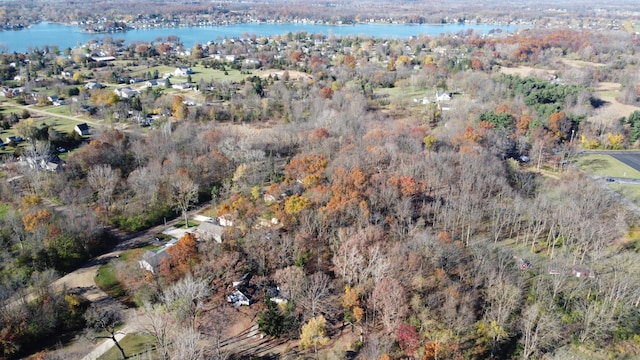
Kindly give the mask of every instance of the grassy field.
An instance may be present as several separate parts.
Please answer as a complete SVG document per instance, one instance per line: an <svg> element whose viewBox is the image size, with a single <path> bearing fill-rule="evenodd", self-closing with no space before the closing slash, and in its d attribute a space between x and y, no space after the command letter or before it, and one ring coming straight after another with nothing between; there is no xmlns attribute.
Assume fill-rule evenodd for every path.
<svg viewBox="0 0 640 360"><path fill-rule="evenodd" d="M123 348L126 355L130 358L154 347L155 343L154 337L150 335L132 334L127 334L120 342L120 344ZM102 356L98 358L101 360L121 360L121 355L118 349L114 346Z"/></svg>
<svg viewBox="0 0 640 360"><path fill-rule="evenodd" d="M47 116L29 109L34 125L40 128L46 126L51 127L62 134L67 134L73 132L76 125L85 121L81 118L75 120L59 117L55 115L72 116L69 106L45 106L34 108L35 110L47 112ZM15 106L9 102L0 102L0 114L6 115L14 113L20 117L25 109ZM0 130L0 138L3 142L7 137L18 135L13 127L6 130ZM0 154L9 154L14 152L15 147L5 147L0 150ZM24 142L17 145L19 147L25 146Z"/></svg>
<svg viewBox="0 0 640 360"><path fill-rule="evenodd" d="M225 75L223 71L206 67L199 65L192 67L193 73L191 76L193 82L197 83L202 79L206 81L214 80L219 81L229 81L238 82L250 75L241 74L239 70L227 68L227 75ZM147 72L154 73L157 69L160 77L168 73L173 74L169 81L173 84L187 81L187 77L172 77L176 67L164 66L156 66L138 70L132 73L133 76L144 76Z"/></svg>
<svg viewBox="0 0 640 360"><path fill-rule="evenodd" d="M375 95L386 95L392 98L401 98L404 100L412 100L415 98L421 99L425 96L435 96L432 89L431 90L423 87L414 87L408 86L406 87L380 88L375 90Z"/></svg>
<svg viewBox="0 0 640 360"><path fill-rule="evenodd" d="M608 155L591 154L579 157L577 161L577 166L588 173L596 176L619 177L623 177L635 179L640 179L640 172L637 171L612 157Z"/></svg>

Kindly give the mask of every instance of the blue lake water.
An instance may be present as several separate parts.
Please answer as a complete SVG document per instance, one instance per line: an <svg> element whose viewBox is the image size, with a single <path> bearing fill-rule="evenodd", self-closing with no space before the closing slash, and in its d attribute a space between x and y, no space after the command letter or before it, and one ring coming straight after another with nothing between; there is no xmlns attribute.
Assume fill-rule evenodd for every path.
<svg viewBox="0 0 640 360"><path fill-rule="evenodd" d="M342 36L353 36L360 35L381 38L405 38L424 35L433 36L443 33L455 33L472 29L475 33L486 34L493 30L499 29L503 31L513 32L519 29L515 26L455 24L435 25L360 24L352 25L337 25L252 23L235 25L200 27L156 28L108 34L96 34L84 33L77 27L53 23L39 23L23 30L11 31L0 31L0 51L13 52L24 52L36 47L51 46L58 46L61 50L68 47L75 47L93 39L100 39L105 36L110 36L114 39L124 39L126 44L141 41L152 41L172 35L178 36L185 46L190 47L197 42L204 43L218 39L240 37L244 33L271 36L303 31L312 34L318 34Z"/></svg>

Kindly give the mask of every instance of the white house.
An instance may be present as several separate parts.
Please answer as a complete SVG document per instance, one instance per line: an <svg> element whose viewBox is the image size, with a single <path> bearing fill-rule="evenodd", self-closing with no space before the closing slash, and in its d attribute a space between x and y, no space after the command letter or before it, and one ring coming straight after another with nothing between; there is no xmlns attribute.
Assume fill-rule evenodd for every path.
<svg viewBox="0 0 640 360"><path fill-rule="evenodd" d="M218 223L222 226L224 227L228 227L233 226L233 221L226 215L222 215L217 218Z"/></svg>
<svg viewBox="0 0 640 360"><path fill-rule="evenodd" d="M179 67L175 69L174 74L176 76L184 77L193 73L192 69L189 67Z"/></svg>
<svg viewBox="0 0 640 360"><path fill-rule="evenodd" d="M173 83L172 88L180 90L184 90L189 89L192 87L191 84L187 83L181 83L177 84L174 84Z"/></svg>
<svg viewBox="0 0 640 360"><path fill-rule="evenodd" d="M114 90L115 93L121 98L132 98L136 96L137 92L129 87L122 87L124 88L119 88Z"/></svg>
<svg viewBox="0 0 640 360"><path fill-rule="evenodd" d="M445 91L437 91L436 94L436 101L438 102L447 101L451 100L451 94Z"/></svg>
<svg viewBox="0 0 640 360"><path fill-rule="evenodd" d="M103 85L97 82L87 82L89 83L85 84L84 89L88 90L99 89L103 87Z"/></svg>

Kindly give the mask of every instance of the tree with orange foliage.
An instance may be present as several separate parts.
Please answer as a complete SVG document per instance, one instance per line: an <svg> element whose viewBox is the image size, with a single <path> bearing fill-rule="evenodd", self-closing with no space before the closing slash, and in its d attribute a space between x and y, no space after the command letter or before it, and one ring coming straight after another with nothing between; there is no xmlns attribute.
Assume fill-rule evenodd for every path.
<svg viewBox="0 0 640 360"><path fill-rule="evenodd" d="M291 54L290 59L292 64L296 64L298 62L303 58L304 54L301 50L296 50Z"/></svg>
<svg viewBox="0 0 640 360"><path fill-rule="evenodd" d="M285 167L285 174L289 181L300 181L307 187L315 186L321 183L327 164L327 160L325 154L316 154L308 156L295 156Z"/></svg>
<svg viewBox="0 0 640 360"><path fill-rule="evenodd" d="M22 219L25 231L29 232L34 233L41 227L47 224L51 220L52 214L48 210L44 209L24 215Z"/></svg>
<svg viewBox="0 0 640 360"><path fill-rule="evenodd" d="M334 91L328 86L326 86L321 89L320 88L319 95L320 97L326 99L331 99L333 95Z"/></svg>
<svg viewBox="0 0 640 360"><path fill-rule="evenodd" d="M566 138L572 126L571 121L564 112L557 112L549 115L549 128L552 133L559 138Z"/></svg>
<svg viewBox="0 0 640 360"><path fill-rule="evenodd" d="M160 269L160 274L171 281L180 278L186 274L191 272L194 265L198 263L198 252L196 238L192 233L187 233L182 237L181 237L175 245L167 248L166 252L169 256L161 260Z"/></svg>
<svg viewBox="0 0 640 360"><path fill-rule="evenodd" d="M528 131L529 125L532 119L532 117L528 115L522 115L518 121L516 125L517 130L516 133L518 135L524 135Z"/></svg>
<svg viewBox="0 0 640 360"><path fill-rule="evenodd" d="M184 101L184 97L181 95L176 95L173 97L172 110L172 114L175 118L179 120L183 120L187 118L189 111L187 106Z"/></svg>
<svg viewBox="0 0 640 360"><path fill-rule="evenodd" d="M357 59L352 55L345 55L343 60L343 64L352 69L355 68L357 63Z"/></svg>
<svg viewBox="0 0 640 360"><path fill-rule="evenodd" d="M333 174L333 181L330 188L332 196L325 206L321 210L328 215L330 214L341 221L348 221L348 217L353 217L361 213L368 214L368 205L364 195L367 189L368 177L363 171L356 167L349 171L343 168L336 169Z"/></svg>
<svg viewBox="0 0 640 360"><path fill-rule="evenodd" d="M352 325L356 323L360 323L363 319L364 315L364 309L361 307L358 293L355 288L353 288L346 284L344 293L341 299L342 306L345 310L344 317L344 321Z"/></svg>
<svg viewBox="0 0 640 360"><path fill-rule="evenodd" d="M316 142L330 137L330 135L329 131L325 128L318 128L314 130L313 131L309 138L310 142L314 143Z"/></svg>

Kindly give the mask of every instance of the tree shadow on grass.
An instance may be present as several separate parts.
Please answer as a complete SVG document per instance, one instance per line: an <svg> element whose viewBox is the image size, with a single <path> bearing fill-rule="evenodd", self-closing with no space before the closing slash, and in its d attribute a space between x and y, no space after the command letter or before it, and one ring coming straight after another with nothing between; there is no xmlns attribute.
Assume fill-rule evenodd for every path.
<svg viewBox="0 0 640 360"><path fill-rule="evenodd" d="M606 160L602 159L587 159L589 160L584 160L582 163L582 167L586 168L592 171L608 170L608 163Z"/></svg>
<svg viewBox="0 0 640 360"><path fill-rule="evenodd" d="M610 103L606 101L601 99L592 97L590 100L590 103L592 107L596 109L606 105Z"/></svg>

